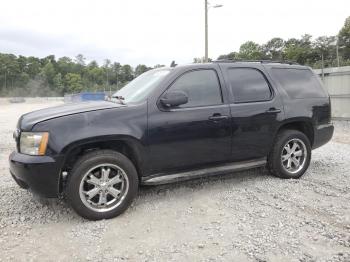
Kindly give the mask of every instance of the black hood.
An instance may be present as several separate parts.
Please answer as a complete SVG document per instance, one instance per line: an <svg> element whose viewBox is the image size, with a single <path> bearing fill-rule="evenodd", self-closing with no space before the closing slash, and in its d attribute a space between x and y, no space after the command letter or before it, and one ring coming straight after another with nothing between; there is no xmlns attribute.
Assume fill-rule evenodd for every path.
<svg viewBox="0 0 350 262"><path fill-rule="evenodd" d="M22 115L19 121L18 126L21 130L25 130L27 131L31 130L34 125L40 122L59 117L75 114L91 111L101 110L106 109L122 107L126 106L121 104L105 101L94 101L92 102L83 102L67 104L59 106L47 108L35 111Z"/></svg>

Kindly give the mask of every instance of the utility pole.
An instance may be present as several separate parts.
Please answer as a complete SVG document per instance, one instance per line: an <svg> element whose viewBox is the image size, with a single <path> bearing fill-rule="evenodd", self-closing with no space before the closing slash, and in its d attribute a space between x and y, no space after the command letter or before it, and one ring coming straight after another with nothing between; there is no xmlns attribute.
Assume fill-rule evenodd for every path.
<svg viewBox="0 0 350 262"><path fill-rule="evenodd" d="M322 64L322 80L324 83L324 59L323 50L321 54Z"/></svg>
<svg viewBox="0 0 350 262"><path fill-rule="evenodd" d="M117 92L119 89L118 90L119 81L119 68L117 68L116 78L117 80Z"/></svg>
<svg viewBox="0 0 350 262"><path fill-rule="evenodd" d="M5 66L5 83L4 81L5 85L5 92L7 88L7 69Z"/></svg>
<svg viewBox="0 0 350 262"><path fill-rule="evenodd" d="M204 61L205 63L208 62L208 11L209 7L212 8L219 8L223 6L224 5L219 4L215 5L210 5L210 3L208 3L208 0L204 0L205 6L205 54Z"/></svg>
<svg viewBox="0 0 350 262"><path fill-rule="evenodd" d="M107 89L109 86L109 96L111 96L111 86L109 84L109 76L108 67L106 67L106 83Z"/></svg>
<svg viewBox="0 0 350 262"><path fill-rule="evenodd" d="M337 63L337 67L340 67L339 52L339 39L337 35L336 46L336 51Z"/></svg>
<svg viewBox="0 0 350 262"><path fill-rule="evenodd" d="M204 62L207 63L208 61L208 2L207 0L203 1L205 2L205 57Z"/></svg>

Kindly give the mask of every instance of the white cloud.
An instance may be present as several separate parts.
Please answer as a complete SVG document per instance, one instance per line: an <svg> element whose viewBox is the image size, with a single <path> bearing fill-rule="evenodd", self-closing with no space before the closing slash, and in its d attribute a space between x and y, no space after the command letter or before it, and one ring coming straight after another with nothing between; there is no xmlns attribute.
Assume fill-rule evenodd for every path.
<svg viewBox="0 0 350 262"><path fill-rule="evenodd" d="M180 63L192 62L193 57L203 56L204 50L204 0L106 0L102 1L72 0L49 1L41 0L25 1L13 0L11 1L1 1L0 32L0 52L5 52L26 55L33 55L43 57L50 54L73 57L79 53L83 54L90 60L94 59L101 62L106 58L123 63L129 63L133 65L144 63L150 65L159 64L169 64L173 59ZM285 38L298 37L305 33L309 33L315 36L336 34L342 26L350 8L350 1L346 0L321 1L313 0L307 1L303 0L285 1L278 0L252 1L213 0L210 2L224 4L222 8L209 10L209 56L215 59L218 55L237 50L244 41L252 40L261 44L273 37L278 36Z"/></svg>

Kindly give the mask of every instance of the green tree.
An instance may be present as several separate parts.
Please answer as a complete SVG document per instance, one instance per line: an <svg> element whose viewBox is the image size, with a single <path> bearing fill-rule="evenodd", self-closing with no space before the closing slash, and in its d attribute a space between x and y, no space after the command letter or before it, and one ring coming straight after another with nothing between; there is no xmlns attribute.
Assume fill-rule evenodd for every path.
<svg viewBox="0 0 350 262"><path fill-rule="evenodd" d="M139 76L140 75L145 72L146 72L152 68L145 66L147 65L141 64L140 64L136 66L135 71L135 77Z"/></svg>
<svg viewBox="0 0 350 262"><path fill-rule="evenodd" d="M48 62L42 69L42 74L45 78L47 82L49 85L53 85L53 80L56 74L55 68L54 67L52 63L50 62Z"/></svg>
<svg viewBox="0 0 350 262"><path fill-rule="evenodd" d="M62 95L64 94L65 90L62 79L62 77L61 73L57 73L53 79L53 85L57 92Z"/></svg>
<svg viewBox="0 0 350 262"><path fill-rule="evenodd" d="M120 71L120 80L123 84L128 82L132 80L134 77L134 73L132 67L130 65L126 64L126 65L121 66Z"/></svg>
<svg viewBox="0 0 350 262"><path fill-rule="evenodd" d="M85 72L86 67L85 69L86 64L86 62L85 64L86 59L82 54L78 54L75 58L75 63L73 64L74 66L73 72L77 74L81 74L79 75L83 76Z"/></svg>
<svg viewBox="0 0 350 262"><path fill-rule="evenodd" d="M80 75L78 74L73 73L68 73L65 77L64 79L64 83L66 91L72 93L77 93L82 91L83 89L82 80Z"/></svg>
<svg viewBox="0 0 350 262"><path fill-rule="evenodd" d="M193 58L193 63L204 63L205 59L205 57L197 57L199 58L195 57L197 58ZM210 58L208 58L208 62L212 62L212 59Z"/></svg>
<svg viewBox="0 0 350 262"><path fill-rule="evenodd" d="M90 62L87 67L90 69L91 68L98 68L99 67L98 63L94 60Z"/></svg>
<svg viewBox="0 0 350 262"><path fill-rule="evenodd" d="M85 63L86 59L82 54L78 54L75 58L77 64L82 65L80 66L85 66Z"/></svg>
<svg viewBox="0 0 350 262"><path fill-rule="evenodd" d="M339 32L338 37L338 44L340 48L340 54L343 58L345 60L350 60L350 15L346 20L344 24L344 25Z"/></svg>
<svg viewBox="0 0 350 262"><path fill-rule="evenodd" d="M84 55L79 55L74 59L67 57L62 57L57 60L54 55L50 55L44 58L29 57L21 56L17 57L11 54L0 54L0 95L20 94L37 95L52 95L63 94L66 92L78 92L83 88L86 90L100 90L105 89L107 84L109 89L117 89L133 79L134 75L133 68L129 65L122 65L116 62L112 63L108 58L101 67L96 61L92 61L86 66ZM151 68L141 64L137 69L137 75ZM27 89L27 92L19 89Z"/></svg>
<svg viewBox="0 0 350 262"><path fill-rule="evenodd" d="M204 61L204 59L202 58L193 58L193 63L203 63Z"/></svg>
<svg viewBox="0 0 350 262"><path fill-rule="evenodd" d="M22 88L29 82L30 78L30 76L25 72L23 72L19 74L16 80L16 86L20 88Z"/></svg>
<svg viewBox="0 0 350 262"><path fill-rule="evenodd" d="M234 60L238 60L240 59L239 55L240 54L236 52L232 52L226 55L220 55L218 58L219 60L224 59Z"/></svg>
<svg viewBox="0 0 350 262"><path fill-rule="evenodd" d="M62 76L65 76L67 73L75 71L74 70L74 64L71 58L67 57L62 57L58 59L57 64L57 69L59 73L61 73Z"/></svg>
<svg viewBox="0 0 350 262"><path fill-rule="evenodd" d="M54 55L50 55L44 58L40 59L41 65L44 66L48 63L52 63L54 66L56 63L55 57Z"/></svg>
<svg viewBox="0 0 350 262"><path fill-rule="evenodd" d="M247 41L240 46L239 53L238 55L240 59L255 60L263 59L264 57L262 50L262 48L256 43L252 41Z"/></svg>
<svg viewBox="0 0 350 262"><path fill-rule="evenodd" d="M28 65L27 58L23 56L20 55L17 59L17 60L19 67L20 72L26 72L27 66Z"/></svg>
<svg viewBox="0 0 350 262"><path fill-rule="evenodd" d="M40 73L41 69L40 59L32 56L27 58L27 66L25 71L30 77L30 78L34 79L36 75L38 75Z"/></svg>
<svg viewBox="0 0 350 262"><path fill-rule="evenodd" d="M321 59L321 66L325 67L332 66L335 59L335 37L333 36L328 37L326 36L322 36L317 38L316 38L314 42L313 43L314 49L317 53L318 54L320 59Z"/></svg>
<svg viewBox="0 0 350 262"><path fill-rule="evenodd" d="M99 85L103 85L105 81L105 73L103 69L98 67L89 67L87 70L87 77L90 82L94 85L95 84Z"/></svg>
<svg viewBox="0 0 350 262"><path fill-rule="evenodd" d="M312 36L307 34L304 34L301 39L296 39L294 38L287 40L285 44L284 59L287 60L295 61L301 64L307 64L312 65L315 61L315 53L313 49L311 40Z"/></svg>
<svg viewBox="0 0 350 262"><path fill-rule="evenodd" d="M157 64L152 68L159 68L164 67L166 66L161 64Z"/></svg>
<svg viewBox="0 0 350 262"><path fill-rule="evenodd" d="M121 64L118 62L114 62L112 65L112 74L110 79L111 83L112 84L116 85L118 89L120 77L120 74Z"/></svg>
<svg viewBox="0 0 350 262"><path fill-rule="evenodd" d="M275 37L270 40L262 47L264 51L264 52L269 59L276 60L282 60L283 58L283 54L285 46L285 43L283 39L278 37Z"/></svg>
<svg viewBox="0 0 350 262"><path fill-rule="evenodd" d="M18 63L17 58L15 55L11 54L1 54L0 57L0 80L5 91L5 92L14 87L14 83L17 78L20 74L21 73L19 64Z"/></svg>

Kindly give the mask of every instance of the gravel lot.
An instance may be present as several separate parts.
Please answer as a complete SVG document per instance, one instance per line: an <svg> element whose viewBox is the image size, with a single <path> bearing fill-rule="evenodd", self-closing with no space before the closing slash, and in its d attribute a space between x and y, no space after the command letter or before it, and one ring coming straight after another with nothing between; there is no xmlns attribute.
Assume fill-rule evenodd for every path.
<svg viewBox="0 0 350 262"><path fill-rule="evenodd" d="M208 261L212 260L227 261L350 261L350 122L335 122L336 132L332 141L322 148L313 151L312 162L308 171L300 180L283 180L272 177L262 168L220 177L164 186L148 187L141 188L139 196L127 212L115 219L92 222L82 219L72 211L65 202L58 200L48 200L40 199L25 190L20 189L9 175L7 158L14 146L12 134L19 116L26 112L53 105L45 103L0 105L0 261L73 261L101 261L105 260L124 261Z"/></svg>

